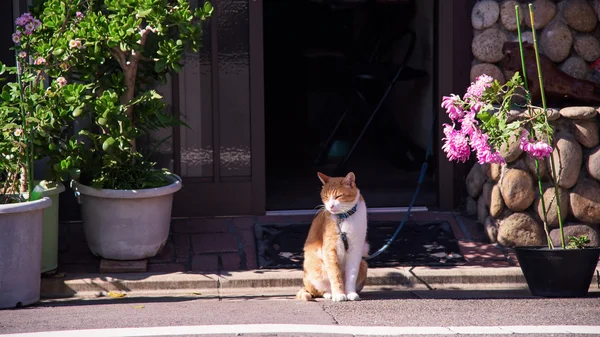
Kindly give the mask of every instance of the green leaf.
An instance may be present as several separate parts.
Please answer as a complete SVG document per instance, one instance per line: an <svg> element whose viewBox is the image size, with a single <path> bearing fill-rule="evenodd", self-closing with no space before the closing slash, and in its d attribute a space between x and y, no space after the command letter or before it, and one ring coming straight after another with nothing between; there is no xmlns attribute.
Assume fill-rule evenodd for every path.
<svg viewBox="0 0 600 337"><path fill-rule="evenodd" d="M78 117L82 114L84 106L84 104L82 104L76 108L75 109L72 114L73 117Z"/></svg>
<svg viewBox="0 0 600 337"><path fill-rule="evenodd" d="M109 138L105 140L102 146L102 149L105 151L109 151L107 150L115 144L115 139L113 137L109 137Z"/></svg>
<svg viewBox="0 0 600 337"><path fill-rule="evenodd" d="M58 57L64 53L64 49L62 48L56 48L53 52L52 54L57 57Z"/></svg>
<svg viewBox="0 0 600 337"><path fill-rule="evenodd" d="M204 14L209 16L211 15L213 11L213 7L211 3L207 1L207 2L204 3L203 10Z"/></svg>
<svg viewBox="0 0 600 337"><path fill-rule="evenodd" d="M137 15L138 17L143 18L144 18L152 12L152 9L147 9L145 10L139 9Z"/></svg>

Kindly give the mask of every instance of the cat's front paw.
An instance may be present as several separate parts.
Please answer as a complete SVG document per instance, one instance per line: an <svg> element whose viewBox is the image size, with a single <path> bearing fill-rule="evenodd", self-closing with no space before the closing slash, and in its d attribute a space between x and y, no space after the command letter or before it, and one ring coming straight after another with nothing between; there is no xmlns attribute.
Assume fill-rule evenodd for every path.
<svg viewBox="0 0 600 337"><path fill-rule="evenodd" d="M359 301L360 299L359 295L355 292L354 292L347 294L347 299L351 301Z"/></svg>
<svg viewBox="0 0 600 337"><path fill-rule="evenodd" d="M323 297L326 299L332 299L332 294L328 292L327 292L323 294Z"/></svg>
<svg viewBox="0 0 600 337"><path fill-rule="evenodd" d="M335 302L340 302L347 301L348 299L346 295L344 294L333 294L332 296L332 300Z"/></svg>

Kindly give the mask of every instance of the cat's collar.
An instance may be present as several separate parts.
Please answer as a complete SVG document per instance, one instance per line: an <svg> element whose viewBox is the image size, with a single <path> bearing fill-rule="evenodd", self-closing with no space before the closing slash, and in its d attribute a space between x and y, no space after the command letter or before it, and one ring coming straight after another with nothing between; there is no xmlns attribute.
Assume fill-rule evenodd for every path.
<svg viewBox="0 0 600 337"><path fill-rule="evenodd" d="M348 211L343 213L337 214L336 215L339 220L342 221L348 218L353 215L357 211L358 203L357 203Z"/></svg>

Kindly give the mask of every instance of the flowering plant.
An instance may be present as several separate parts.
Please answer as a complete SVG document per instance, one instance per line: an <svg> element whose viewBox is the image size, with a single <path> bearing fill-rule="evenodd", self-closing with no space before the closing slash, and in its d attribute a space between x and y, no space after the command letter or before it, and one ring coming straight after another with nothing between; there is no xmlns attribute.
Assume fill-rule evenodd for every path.
<svg viewBox="0 0 600 337"><path fill-rule="evenodd" d="M68 28L66 24L68 20L64 17L62 28L58 31L48 30L41 21L28 12L15 20L16 30L12 37L16 59L16 67L10 67L0 64L0 74L10 74L17 80L5 84L0 95L0 131L2 135L0 142L0 179L3 183L0 192L0 203L20 202L27 200L34 200L40 196L33 193L34 187L33 167L36 159L48 158L52 169L51 180L57 180L67 165L61 155L61 149L74 145L66 141L65 134L69 121L81 108L81 96L86 88L81 84L68 84L64 76L68 68L69 53L61 46L65 43L64 33Z"/></svg>
<svg viewBox="0 0 600 337"><path fill-rule="evenodd" d="M475 82L471 84L463 98L453 94L443 97L442 107L446 109L452 124L444 124L444 144L442 148L447 154L447 158L452 161L464 162L468 160L471 152L475 152L479 163L505 163L500 151L503 146L507 146L511 139L520 139L520 148L536 159L542 159L549 156L552 152L552 147L546 142L551 139L552 129L545 118L543 109L538 108L528 105L529 109L525 119L509 121L508 111L514 106L514 97L519 95L517 89L525 90L522 78L517 71L512 79L503 85L488 75L483 75L477 78Z"/></svg>

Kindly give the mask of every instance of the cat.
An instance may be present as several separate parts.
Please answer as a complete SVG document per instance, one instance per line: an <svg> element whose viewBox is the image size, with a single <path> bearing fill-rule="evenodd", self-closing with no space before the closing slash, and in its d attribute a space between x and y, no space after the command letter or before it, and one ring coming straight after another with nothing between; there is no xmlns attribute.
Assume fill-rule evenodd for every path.
<svg viewBox="0 0 600 337"><path fill-rule="evenodd" d="M360 300L358 293L362 290L366 282L368 266L364 257L368 255L369 246L366 241L367 223L367 208L364 200L356 184L354 173L350 172L344 177L330 177L318 171L317 175L322 183L321 198L324 206L317 214L313 220L304 246L303 287L296 295L296 299L308 301L318 297L322 297L336 301L353 301Z"/></svg>

